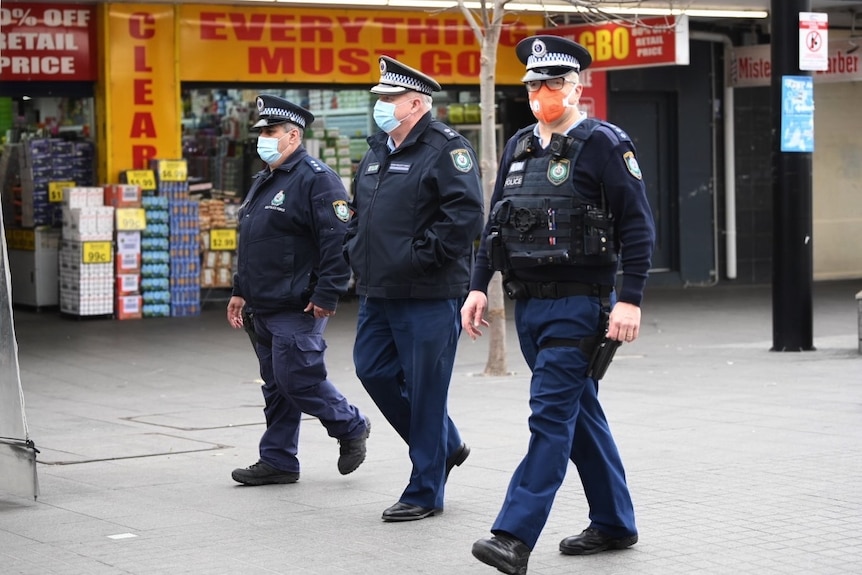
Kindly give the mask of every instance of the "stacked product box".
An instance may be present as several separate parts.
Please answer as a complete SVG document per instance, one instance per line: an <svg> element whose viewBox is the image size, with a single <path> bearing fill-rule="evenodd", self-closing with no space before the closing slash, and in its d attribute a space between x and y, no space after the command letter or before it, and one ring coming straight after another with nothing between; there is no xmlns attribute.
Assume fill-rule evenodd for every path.
<svg viewBox="0 0 862 575"><path fill-rule="evenodd" d="M189 199L181 200L177 199L170 202L170 276L171 316L182 317L199 315L201 307L200 295L201 285L200 279L199 224L198 202Z"/></svg>
<svg viewBox="0 0 862 575"><path fill-rule="evenodd" d="M146 226L141 235L140 249L141 253L140 289L142 300L142 317L170 317L170 288L169 284L170 270L169 223L170 219L168 198L163 196L143 196L142 205L145 211Z"/></svg>
<svg viewBox="0 0 862 575"><path fill-rule="evenodd" d="M78 186L92 186L94 177L93 146L90 141L72 142L56 138L49 139L32 139L27 141L23 149L24 153L21 165L21 182L22 186L21 205L22 224L25 228L45 225L59 227L62 223L62 201L52 201L49 192L51 182L68 182Z"/></svg>
<svg viewBox="0 0 862 575"><path fill-rule="evenodd" d="M68 187L63 190L63 200L61 204L63 226L59 255L60 312L76 316L107 316L113 314L113 251L114 207L103 205L102 187Z"/></svg>
<svg viewBox="0 0 862 575"><path fill-rule="evenodd" d="M232 288L232 282L235 258L236 232L236 217L227 215L226 204L224 200L213 199L200 201L200 235L201 267L200 282L202 288ZM230 230L233 234L233 240L230 244L228 249L213 249L218 242L213 242L211 234L224 234ZM226 237L231 237L229 232Z"/></svg>
<svg viewBox="0 0 862 575"><path fill-rule="evenodd" d="M140 289L141 282L142 248L141 230L119 229L123 227L134 227L137 222L136 217L120 218L122 214L131 213L133 217L138 209L142 209L142 191L139 186L127 184L111 184L104 186L104 203L115 208L117 217L115 240L115 316L121 320L142 318L143 312L143 301Z"/></svg>
<svg viewBox="0 0 862 575"><path fill-rule="evenodd" d="M323 131L323 139L320 143L320 158L336 172L341 178L346 190L350 189L353 172L353 164L351 158L351 141L349 137L341 136L338 128L328 128Z"/></svg>
<svg viewBox="0 0 862 575"><path fill-rule="evenodd" d="M169 304L171 316L182 317L199 315L201 307L200 290L199 216L198 203L190 199L187 165L185 160L165 160L157 159L151 161L151 168L157 176L157 195L167 200L169 213Z"/></svg>

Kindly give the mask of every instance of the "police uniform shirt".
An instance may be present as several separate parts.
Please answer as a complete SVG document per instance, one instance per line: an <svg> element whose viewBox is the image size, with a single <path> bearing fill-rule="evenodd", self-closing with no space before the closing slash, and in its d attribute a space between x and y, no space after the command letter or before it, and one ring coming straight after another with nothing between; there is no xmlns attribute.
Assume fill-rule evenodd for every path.
<svg viewBox="0 0 862 575"><path fill-rule="evenodd" d="M256 312L304 308L309 299L322 308L335 309L339 297L346 293L349 277L349 268L342 255L342 241L350 215L345 188L341 180L329 166L307 154L301 146L275 170L265 169L258 173L239 214L240 221L237 272L235 276L234 294L243 297Z"/></svg>

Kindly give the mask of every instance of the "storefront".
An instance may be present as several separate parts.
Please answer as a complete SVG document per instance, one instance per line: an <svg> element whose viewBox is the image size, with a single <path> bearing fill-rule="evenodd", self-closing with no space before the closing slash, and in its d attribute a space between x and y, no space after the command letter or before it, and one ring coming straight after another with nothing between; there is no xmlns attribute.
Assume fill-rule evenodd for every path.
<svg viewBox="0 0 862 575"><path fill-rule="evenodd" d="M179 4L53 4L6 2L0 10L4 48L0 60L0 131L8 144L28 137L56 139L60 154L51 153L51 174L44 165L28 173L6 168L2 185L6 228L58 227L57 188L52 194L48 184L104 185L120 182L123 171L150 169L152 160L185 160L181 176L209 183L215 198L238 201L246 192L250 176L260 168L250 127L257 112L250 106L258 92L278 93L309 108L318 118L307 135L307 146L349 180L373 130L371 86L378 80L377 55L389 54L436 77L445 88L435 96L435 114L479 144L479 50L473 32L457 9L440 12ZM649 191L660 230L654 278L683 285L710 285L725 278L725 222L722 168L723 47L720 43L651 37L635 28L607 26L553 30L574 36L595 54L593 70L581 76L587 86L581 104L590 114L617 122L633 136L648 178ZM858 181L848 171L856 162L834 162L859 148L837 119L852 109L860 83L855 79L816 94L835 103L817 117L831 123L829 131L817 131L820 144L815 152L815 202L821 206L839 206L856 214ZM522 38L545 28L542 14L509 14L500 39L495 81L499 143L532 120L520 80L523 68L512 48ZM739 280L746 283L768 283L767 230L757 224L769 215L765 186L739 198L757 205L738 204ZM768 101L756 96L758 90L736 90L752 106L738 110L736 139L738 184L754 183L770 161L747 152L770 136L757 120L768 117ZM824 209L816 227L830 246L816 257L818 277L854 277L862 267L841 245L856 219ZM38 241L30 234L22 240L25 251ZM845 53L839 63L852 64Z"/></svg>

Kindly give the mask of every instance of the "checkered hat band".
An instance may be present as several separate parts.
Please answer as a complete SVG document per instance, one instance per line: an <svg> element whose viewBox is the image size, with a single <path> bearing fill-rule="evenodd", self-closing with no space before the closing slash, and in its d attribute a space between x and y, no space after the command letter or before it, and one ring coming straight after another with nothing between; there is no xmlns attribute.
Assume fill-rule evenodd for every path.
<svg viewBox="0 0 862 575"><path fill-rule="evenodd" d="M580 64L576 58L568 54L560 53L547 53L539 57L532 55L528 56L526 68L529 70L538 67L565 66L574 68L580 70Z"/></svg>
<svg viewBox="0 0 862 575"><path fill-rule="evenodd" d="M262 117L268 116L271 117L280 117L285 118L290 122L298 125L304 129L306 126L305 120L301 115L289 110L278 108L265 108L258 113Z"/></svg>
<svg viewBox="0 0 862 575"><path fill-rule="evenodd" d="M434 90L431 86L422 82L411 76L391 72L387 72L380 78L380 83L392 84L393 85L402 86L415 91L427 94L431 94Z"/></svg>

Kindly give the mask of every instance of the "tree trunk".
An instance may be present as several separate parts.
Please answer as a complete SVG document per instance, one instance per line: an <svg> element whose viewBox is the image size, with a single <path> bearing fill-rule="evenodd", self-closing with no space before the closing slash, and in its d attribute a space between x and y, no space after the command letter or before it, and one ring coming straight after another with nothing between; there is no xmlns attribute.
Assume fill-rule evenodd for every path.
<svg viewBox="0 0 862 575"><path fill-rule="evenodd" d="M480 90L481 124L481 150L480 161L485 199L485 214L489 214L492 207L490 201L497 175L498 163L495 88L495 70L505 2L496 0L490 24L485 11L485 25L484 36L481 40L481 67ZM495 274L488 288L488 306L486 318L490 324L489 336L489 352L484 374L498 376L507 374L506 325L505 308L500 274Z"/></svg>

